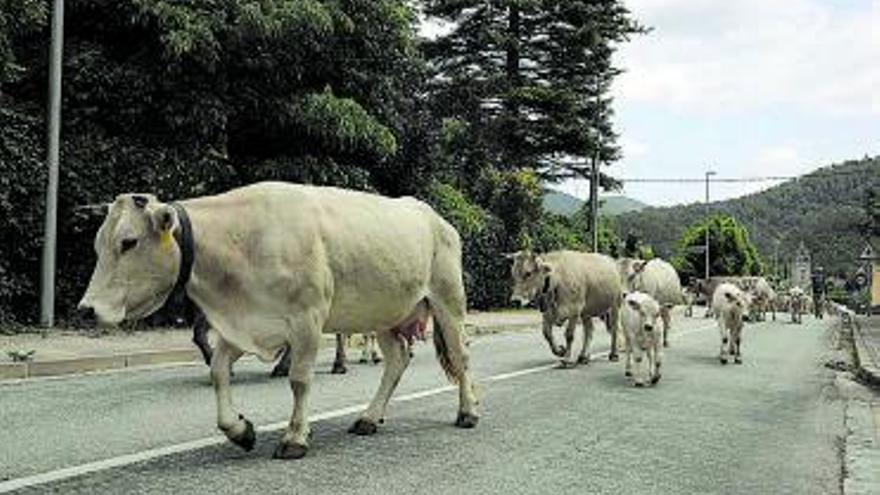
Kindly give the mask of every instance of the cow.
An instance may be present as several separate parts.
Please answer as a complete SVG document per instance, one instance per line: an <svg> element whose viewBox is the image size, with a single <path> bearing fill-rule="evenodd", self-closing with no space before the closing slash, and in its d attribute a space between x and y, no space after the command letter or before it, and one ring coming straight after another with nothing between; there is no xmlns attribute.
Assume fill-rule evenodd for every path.
<svg viewBox="0 0 880 495"><path fill-rule="evenodd" d="M773 321L776 321L776 307L775 302L777 297L776 293L768 281L763 277L754 277L754 283L750 285L750 290L748 290L752 298L752 314L751 316L754 321L762 321L766 320L766 313L771 310Z"/></svg>
<svg viewBox="0 0 880 495"><path fill-rule="evenodd" d="M658 322L661 318L661 306L651 295L641 292L630 292L625 296L621 311L621 322L626 338L626 375L634 377L634 385L640 388L647 382L655 385L661 378L660 370L662 365L663 352L661 343L662 339ZM633 352L635 353L635 371L632 370ZM647 361L645 367L642 361Z"/></svg>
<svg viewBox="0 0 880 495"><path fill-rule="evenodd" d="M735 285L731 283L722 283L716 289L712 298L712 307L719 329L721 337L721 344L719 358L722 365L727 364L728 358L732 356L735 364L742 364L741 355L741 343L744 317L749 312L749 296Z"/></svg>
<svg viewBox="0 0 880 495"><path fill-rule="evenodd" d="M195 302L219 337L211 362L211 374L217 399L217 425L230 441L250 451L256 442L252 423L234 411L230 387L230 365L245 353L270 361L285 344L291 347L290 385L294 399L290 423L274 453L275 458L298 459L307 455L310 429L307 406L321 334L375 332L385 359L382 381L370 405L348 431L360 435L373 435L384 418L387 404L410 360L403 341L423 335L429 318L434 320L433 338L439 362L460 393L456 427L473 429L479 420L463 332L466 303L462 277L461 241L457 231L428 205L411 197L395 199L343 189L265 181L217 195L164 204L151 194L122 194L113 201L94 242L98 260L78 309L106 326L141 318L158 309L171 294L180 288Z"/></svg>
<svg viewBox="0 0 880 495"><path fill-rule="evenodd" d="M346 348L350 342L351 336L340 333L336 333L336 338L335 357L331 372L333 374L343 374L347 373L347 363ZM382 358L376 347L376 338L375 334L371 333L363 335L362 350L359 362L363 364L370 362L377 364L381 363ZM412 358L412 354L407 344L407 351Z"/></svg>
<svg viewBox="0 0 880 495"><path fill-rule="evenodd" d="M682 297L685 305L684 316L689 318L693 318L693 307L695 303L697 298L695 294L688 288L682 288Z"/></svg>
<svg viewBox="0 0 880 495"><path fill-rule="evenodd" d="M669 347L668 336L671 325L671 310L675 305L683 302L682 289L679 276L674 267L669 263L661 259L656 258L646 261L628 258L618 259L618 266L625 291L637 291L649 294L661 305L660 310L663 323L662 341L664 347Z"/></svg>
<svg viewBox="0 0 880 495"><path fill-rule="evenodd" d="M618 361L619 312L622 299L622 288L614 260L606 255L562 250L539 255L529 251L521 251L505 255L514 261L511 268L513 283L511 301L524 305L535 301L543 315L543 334L553 354L562 359L563 367L573 367L579 364L588 364L590 357L589 352L593 331L593 317L607 317L606 327L611 336L611 348L608 360ZM583 345L577 358L573 358L573 341L579 319L583 326ZM553 335L554 325L566 325L564 347L556 344Z"/></svg>
<svg viewBox="0 0 880 495"><path fill-rule="evenodd" d="M803 315L807 308L808 299L802 288L796 286L789 289L789 309L792 323L801 324Z"/></svg>

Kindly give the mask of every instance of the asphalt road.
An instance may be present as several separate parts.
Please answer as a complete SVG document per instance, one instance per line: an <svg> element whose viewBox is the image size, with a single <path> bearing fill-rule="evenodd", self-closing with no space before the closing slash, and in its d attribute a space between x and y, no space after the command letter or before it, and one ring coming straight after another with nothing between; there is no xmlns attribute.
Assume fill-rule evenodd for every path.
<svg viewBox="0 0 880 495"><path fill-rule="evenodd" d="M804 325L766 322L746 326L742 366L721 366L717 361L718 334L711 320L678 318L673 344L666 354L664 377L657 387L638 390L623 377L623 365L599 356L591 365L571 370L557 369L537 330L481 337L472 341L472 363L482 398L482 421L474 431L453 428L458 395L449 390L429 346L421 345L395 396L404 399L390 405L387 422L373 437L354 437L345 432L378 385L379 367L355 364L346 376L329 376L331 353L322 354L312 400L312 413L325 419L314 422L310 454L302 461L278 461L270 458L281 431L258 432L257 448L249 454L216 438L213 391L205 367L183 367L26 382L0 385L0 492L23 482L22 493L290 493L327 494L572 493L815 494L840 493L841 464L838 438L843 434L843 407L831 388L832 373L821 366L828 347L826 323L805 319ZM276 426L288 418L292 401L286 380L268 379L269 365L249 360L238 364L233 382L234 403L256 425ZM594 351L607 350L607 333L597 330Z"/></svg>

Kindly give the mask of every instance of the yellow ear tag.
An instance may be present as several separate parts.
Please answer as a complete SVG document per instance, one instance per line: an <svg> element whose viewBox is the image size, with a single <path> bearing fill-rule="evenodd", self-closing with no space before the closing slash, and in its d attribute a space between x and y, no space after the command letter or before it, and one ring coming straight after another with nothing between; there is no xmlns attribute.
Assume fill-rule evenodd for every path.
<svg viewBox="0 0 880 495"><path fill-rule="evenodd" d="M163 249L170 250L173 242L172 235L170 229L161 232L160 237L160 245Z"/></svg>

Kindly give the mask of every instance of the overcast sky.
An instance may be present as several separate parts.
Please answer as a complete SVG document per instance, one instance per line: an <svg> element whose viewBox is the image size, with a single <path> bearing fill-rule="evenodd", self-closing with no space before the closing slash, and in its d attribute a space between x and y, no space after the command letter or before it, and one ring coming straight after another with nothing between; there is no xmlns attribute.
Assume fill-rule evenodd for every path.
<svg viewBox="0 0 880 495"><path fill-rule="evenodd" d="M702 177L709 166L722 177L801 174L833 162L880 154L880 0L626 0L627 4L641 22L653 27L653 31L620 48L617 63L628 71L615 84L616 123L626 157L608 170L619 177ZM624 194L656 206L703 200L704 185L633 184L625 186ZM773 185L765 184L716 184L711 187L713 200L747 194ZM588 194L588 184L571 181L561 188L583 198Z"/></svg>
<svg viewBox="0 0 880 495"><path fill-rule="evenodd" d="M616 62L628 71L617 80L614 88L617 131L626 156L607 170L614 176L653 178L700 178L709 167L723 177L798 175L835 162L880 154L880 0L624 0L637 19L654 30L621 47ZM705 186L699 184L632 184L625 186L625 195L656 205L702 201ZM711 187L713 200L739 196L768 187L773 183L753 184L716 184ZM590 189L584 181L570 181L559 188L584 198Z"/></svg>

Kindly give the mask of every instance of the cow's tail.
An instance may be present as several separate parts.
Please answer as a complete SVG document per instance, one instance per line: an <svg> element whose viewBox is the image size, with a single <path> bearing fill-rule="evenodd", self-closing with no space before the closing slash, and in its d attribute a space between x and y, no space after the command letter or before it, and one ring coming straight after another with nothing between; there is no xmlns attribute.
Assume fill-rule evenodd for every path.
<svg viewBox="0 0 880 495"><path fill-rule="evenodd" d="M455 384L459 384L466 370L464 345L463 338L464 336L459 328L455 328L453 323L439 314L435 310L434 317L434 321L433 340L437 358L444 372L450 381ZM451 340L455 341L455 345L450 346Z"/></svg>

